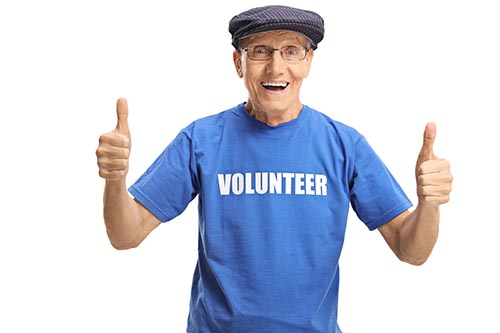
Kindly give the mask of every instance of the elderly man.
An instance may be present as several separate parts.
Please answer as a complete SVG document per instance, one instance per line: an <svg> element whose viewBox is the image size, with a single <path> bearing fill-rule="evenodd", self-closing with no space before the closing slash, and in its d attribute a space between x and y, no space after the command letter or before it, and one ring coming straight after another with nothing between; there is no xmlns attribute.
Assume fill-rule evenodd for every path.
<svg viewBox="0 0 500 333"><path fill-rule="evenodd" d="M437 128L431 122L425 127L423 143L416 165L418 205L410 212L412 204L384 164L362 135L355 130L302 103L299 97L301 85L309 72L314 53L324 34L324 21L317 13L287 6L265 6L251 9L232 18L229 27L235 49L233 58L236 71L248 90L247 101L222 112L199 119L185 127L149 168L130 188L126 187L130 142L127 119L128 111L126 99L117 101L118 124L115 130L101 136L97 153L100 176L106 179L104 194L104 218L111 244L119 250L138 246L154 228L179 216L195 197L199 197L199 256L193 280L187 333L326 333L341 332L337 320L339 277L338 263L343 243L350 206L370 230L378 229L398 258L409 263L419 265L426 261L437 239L439 222L439 206L448 201L452 180L448 162L435 156L432 149Z"/></svg>

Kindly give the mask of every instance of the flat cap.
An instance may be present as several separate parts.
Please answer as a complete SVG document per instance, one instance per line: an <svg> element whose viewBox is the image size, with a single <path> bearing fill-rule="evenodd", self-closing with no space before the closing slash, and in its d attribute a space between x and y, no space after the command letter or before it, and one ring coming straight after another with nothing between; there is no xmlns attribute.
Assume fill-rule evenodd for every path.
<svg viewBox="0 0 500 333"><path fill-rule="evenodd" d="M232 45L238 50L240 39L256 33L274 30L289 30L301 33L311 40L313 49L317 49L317 44L324 38L324 20L320 15L312 11L280 5L271 5L269 6L257 7L241 13L233 17L229 23L229 31L232 36Z"/></svg>

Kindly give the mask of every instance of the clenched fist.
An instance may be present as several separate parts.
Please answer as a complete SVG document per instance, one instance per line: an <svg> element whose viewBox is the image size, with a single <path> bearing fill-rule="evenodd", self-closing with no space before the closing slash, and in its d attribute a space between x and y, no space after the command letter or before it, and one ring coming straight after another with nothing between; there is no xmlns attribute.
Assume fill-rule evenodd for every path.
<svg viewBox="0 0 500 333"><path fill-rule="evenodd" d="M449 162L434 155L433 146L436 135L436 127L434 123L428 123L425 129L423 139L423 144L417 159L415 172L417 185L417 195L420 202L425 204L438 205L448 202L450 193L452 188L452 184L453 176L451 175Z"/></svg>
<svg viewBox="0 0 500 333"><path fill-rule="evenodd" d="M115 129L108 133L101 135L99 139L99 145L96 151L97 161L99 168L99 175L106 180L114 181L124 179L128 171L131 145L131 141L127 117L128 119L128 106L126 98L119 98L116 105L117 119L117 125Z"/></svg>

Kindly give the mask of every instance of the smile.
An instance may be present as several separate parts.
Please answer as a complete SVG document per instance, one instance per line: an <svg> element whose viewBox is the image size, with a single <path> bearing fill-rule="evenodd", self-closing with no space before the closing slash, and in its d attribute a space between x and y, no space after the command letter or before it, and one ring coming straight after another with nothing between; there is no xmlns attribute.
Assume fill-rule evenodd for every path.
<svg viewBox="0 0 500 333"><path fill-rule="evenodd" d="M275 90L283 90L287 87L289 83L287 82L262 82L261 84L265 89L277 91Z"/></svg>

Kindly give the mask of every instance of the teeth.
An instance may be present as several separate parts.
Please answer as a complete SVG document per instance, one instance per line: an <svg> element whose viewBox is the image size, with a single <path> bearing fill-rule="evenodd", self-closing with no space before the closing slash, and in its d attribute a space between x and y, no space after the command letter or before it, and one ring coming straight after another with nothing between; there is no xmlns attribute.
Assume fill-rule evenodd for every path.
<svg viewBox="0 0 500 333"><path fill-rule="evenodd" d="M287 86L287 83L285 82L262 82L263 86L281 87L283 87L283 88Z"/></svg>

